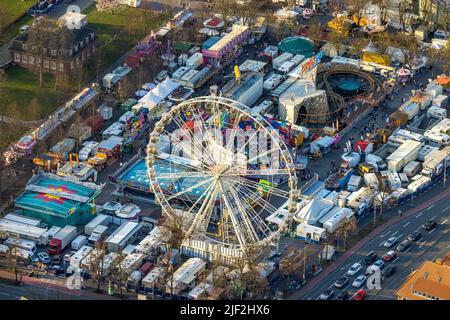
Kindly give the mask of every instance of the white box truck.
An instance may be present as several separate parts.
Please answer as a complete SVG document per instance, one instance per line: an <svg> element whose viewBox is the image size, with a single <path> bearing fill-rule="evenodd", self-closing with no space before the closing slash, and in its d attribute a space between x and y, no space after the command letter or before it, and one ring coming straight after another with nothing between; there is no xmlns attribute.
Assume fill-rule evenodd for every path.
<svg viewBox="0 0 450 320"><path fill-rule="evenodd" d="M35 256L36 250L36 244L34 241L21 239L9 238L2 243L10 248L10 249L15 248L19 248L28 252L28 256L31 257Z"/></svg>
<svg viewBox="0 0 450 320"><path fill-rule="evenodd" d="M441 150L434 150L425 156L423 164L422 175L429 177L437 176L443 172L445 166L449 167L450 163L450 147L448 146Z"/></svg>
<svg viewBox="0 0 450 320"><path fill-rule="evenodd" d="M98 225L92 232L88 240L91 245L96 245L94 244L104 238L108 229L108 226L102 225Z"/></svg>
<svg viewBox="0 0 450 320"><path fill-rule="evenodd" d="M9 213L3 218L7 220L25 224L36 227L40 227L41 223L41 220L33 218L18 214L13 213Z"/></svg>
<svg viewBox="0 0 450 320"><path fill-rule="evenodd" d="M387 157L388 163L388 169L392 171L399 171L407 164L411 161L416 160L418 156L421 145L421 143L417 141L411 140L407 140L401 145L392 154Z"/></svg>
<svg viewBox="0 0 450 320"><path fill-rule="evenodd" d="M87 245L88 241L86 236L80 235L76 238L76 239L72 241L71 245L71 249L75 251L79 250L79 249L85 245Z"/></svg>
<svg viewBox="0 0 450 320"><path fill-rule="evenodd" d="M111 216L106 215L102 214L99 214L92 220L87 224L85 226L85 234L89 236L91 235L93 230L98 226L101 225L106 226L110 224L111 220Z"/></svg>

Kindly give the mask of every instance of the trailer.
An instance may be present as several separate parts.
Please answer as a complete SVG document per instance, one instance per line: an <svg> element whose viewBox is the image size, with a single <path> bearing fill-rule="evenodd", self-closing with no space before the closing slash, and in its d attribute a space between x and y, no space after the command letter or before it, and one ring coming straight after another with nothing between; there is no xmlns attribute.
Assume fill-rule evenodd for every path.
<svg viewBox="0 0 450 320"><path fill-rule="evenodd" d="M417 141L412 140L408 140L399 147L387 158L388 164L388 169L394 171L399 171L407 164L411 161L416 160L418 156L421 145L421 143Z"/></svg>
<svg viewBox="0 0 450 320"><path fill-rule="evenodd" d="M437 176L443 172L444 168L450 166L450 147L448 146L440 150L435 149L424 157L423 167L422 171L422 175L429 177Z"/></svg>
<svg viewBox="0 0 450 320"><path fill-rule="evenodd" d="M141 282L144 288L149 289L153 289L156 287L159 280L165 277L166 273L166 272L163 268L159 267L155 267L143 278Z"/></svg>
<svg viewBox="0 0 450 320"><path fill-rule="evenodd" d="M34 241L38 244L44 245L48 244L48 236L47 229L38 227L36 227L25 224L4 219L0 219L0 230L4 232L6 237L13 236L19 236L20 238L27 239Z"/></svg>
<svg viewBox="0 0 450 320"><path fill-rule="evenodd" d="M278 69L283 63L292 59L293 58L293 54L286 52L285 52L273 59L272 64L273 69Z"/></svg>
<svg viewBox="0 0 450 320"><path fill-rule="evenodd" d="M140 229L142 228L142 224L137 223L133 222L127 222L123 224L106 239L106 242L108 246L108 250L111 252L118 252L125 248L129 243L133 242L136 238Z"/></svg>
<svg viewBox="0 0 450 320"><path fill-rule="evenodd" d="M144 255L140 253L132 253L128 255L120 262L119 267L119 269L125 274L131 274L132 272L133 271L141 266L144 259Z"/></svg>
<svg viewBox="0 0 450 320"><path fill-rule="evenodd" d="M196 52L186 60L186 67L190 68L191 69L196 69L200 67L203 63L203 54L199 52Z"/></svg>
<svg viewBox="0 0 450 320"><path fill-rule="evenodd" d="M335 208L338 209L334 211L332 215L327 214L327 218L324 223L323 221L322 227L329 233L333 233L340 227L341 227L344 222L352 217L354 214L353 210L352 210L348 208Z"/></svg>
<svg viewBox="0 0 450 320"><path fill-rule="evenodd" d="M419 173L419 172L421 168L421 163L417 161L412 161L406 165L403 170L403 171L408 177L412 177Z"/></svg>
<svg viewBox="0 0 450 320"><path fill-rule="evenodd" d="M85 229L85 234L90 236L95 228L100 225L104 225L106 226L111 223L111 216L106 215L102 214L99 214L87 224L85 226L84 231Z"/></svg>
<svg viewBox="0 0 450 320"><path fill-rule="evenodd" d="M347 191L352 192L358 190L361 185L362 181L362 177L360 176L352 175L349 180L349 181L347 185Z"/></svg>
<svg viewBox="0 0 450 320"><path fill-rule="evenodd" d="M33 218L18 214L12 213L10 213L5 216L4 215L4 219L32 226L37 227L39 227L40 226L42 221L38 219Z"/></svg>
<svg viewBox="0 0 450 320"><path fill-rule="evenodd" d="M160 228L159 227L155 227L136 247L136 251L148 256L159 251L160 247L162 244L162 232Z"/></svg>
<svg viewBox="0 0 450 320"><path fill-rule="evenodd" d="M431 182L431 178L422 175L418 175L412 178L413 181L408 185L407 189L411 192L413 193L428 186Z"/></svg>
<svg viewBox="0 0 450 320"><path fill-rule="evenodd" d="M175 272L173 275L173 282L171 278L168 282L167 280L166 288L166 292L169 293L178 295L184 290L190 287L195 281L200 274L204 272L206 266L206 262L202 259L198 258L190 258L179 268Z"/></svg>
<svg viewBox="0 0 450 320"><path fill-rule="evenodd" d="M73 255L70 258L70 266L74 267L75 268L80 268L80 265L83 259L85 259L88 255L94 248L89 246L84 245Z"/></svg>

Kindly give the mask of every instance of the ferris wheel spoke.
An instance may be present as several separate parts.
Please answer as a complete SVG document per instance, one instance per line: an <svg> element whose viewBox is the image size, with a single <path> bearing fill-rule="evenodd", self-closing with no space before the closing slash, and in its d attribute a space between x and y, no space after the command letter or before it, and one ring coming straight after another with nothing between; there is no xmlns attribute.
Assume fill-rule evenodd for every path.
<svg viewBox="0 0 450 320"><path fill-rule="evenodd" d="M240 215L241 219L244 223L246 227L246 234L247 232L249 238L252 239L253 243L257 243L259 240L258 234L256 232L249 218L248 211L247 213L248 206L243 203L240 198L240 197L235 191L232 187L228 188L228 189L233 197L237 204L237 206L241 214ZM245 199L244 202L246 203Z"/></svg>
<svg viewBox="0 0 450 320"><path fill-rule="evenodd" d="M258 194L259 196L255 201L262 209L261 211L264 210L271 211L269 212L274 212L278 210L278 208L277 208L271 204L268 200L264 199L264 197ZM254 190L249 189L247 186L243 185L242 184L241 188L246 190L244 191L249 194L257 194ZM270 194L269 192L269 200L270 198L271 192Z"/></svg>
<svg viewBox="0 0 450 320"><path fill-rule="evenodd" d="M245 238L244 237L244 230L242 230L241 225L236 215L236 210L233 208L232 203L221 183L219 183L221 190L221 195L228 212L228 214L231 220L234 230L234 232L238 240L238 241L242 248L247 249L247 243Z"/></svg>
<svg viewBox="0 0 450 320"><path fill-rule="evenodd" d="M192 178L207 178L212 176L212 174L206 171L190 171L186 172L177 172L171 173L173 172L167 173L163 173L159 175L158 174L157 180L167 179L174 180L172 179L176 179L187 178L185 179Z"/></svg>
<svg viewBox="0 0 450 320"><path fill-rule="evenodd" d="M174 118L173 117L174 122L176 122L178 126L181 130L186 131L188 131L192 140L193 143L195 139L196 141L197 147L200 147L202 151L201 159L201 163L202 162L206 160L203 156L204 152L206 153L208 160L211 165L215 164L214 158L209 152L203 145L202 141L200 141L186 123L181 117L178 118L183 124L184 122L184 126L181 126L178 121Z"/></svg>
<svg viewBox="0 0 450 320"><path fill-rule="evenodd" d="M255 131L248 139L243 145L236 153L236 154L240 154L244 149L245 151L246 146L248 145L250 141L252 141L257 134L258 134L259 130L255 130ZM245 134L244 137L245 139Z"/></svg>
<svg viewBox="0 0 450 320"><path fill-rule="evenodd" d="M210 189L205 197L203 202L199 210L196 214L194 219L187 233L188 236L192 235L198 228L199 226L203 226L205 224L201 222L203 221L204 223L207 211L212 211L212 208L214 204L215 200L217 196L217 184L212 184L210 185L214 188ZM192 210L187 211L190 213L191 211Z"/></svg>
<svg viewBox="0 0 450 320"><path fill-rule="evenodd" d="M234 142L236 135L236 134L239 129L238 127L240 119L241 119L242 115L243 114L240 114L235 117L235 122L234 120L232 131L228 141L227 142L226 150L231 151L234 149Z"/></svg>
<svg viewBox="0 0 450 320"><path fill-rule="evenodd" d="M260 214L258 214L249 201L248 197L245 196L242 191L238 190L237 191L243 198L246 202L250 210L249 214L251 218L258 227L259 230L263 233L264 237L268 237L268 236L271 232L270 228L267 225L261 217Z"/></svg>
<svg viewBox="0 0 450 320"><path fill-rule="evenodd" d="M168 201L172 200L173 199L181 197L181 196L186 194L186 193L191 191L206 184L211 182L213 179L214 178L210 178L202 181L187 188L185 188L181 191L175 194L173 194L167 198L165 199ZM188 196L187 198L189 198Z"/></svg>
<svg viewBox="0 0 450 320"><path fill-rule="evenodd" d="M272 185L260 185L260 183L252 180L244 178L236 179L236 183L239 183L257 190L262 188L267 189L267 192L279 197L286 198L290 197L289 196L289 192L276 187Z"/></svg>
<svg viewBox="0 0 450 320"><path fill-rule="evenodd" d="M228 172L222 175L225 176L266 176L271 175L269 176L276 175L289 175L289 173L284 169L263 169L247 170L243 172L238 172L232 169L235 169L233 168Z"/></svg>
<svg viewBox="0 0 450 320"><path fill-rule="evenodd" d="M259 158L264 157L276 152L281 153L281 152L280 148L276 146L276 147L273 148L262 153L260 153L256 156L249 159L248 158L248 163L252 163L258 160Z"/></svg>
<svg viewBox="0 0 450 320"><path fill-rule="evenodd" d="M245 195L241 193L238 189L233 191L233 187L230 187L229 189L231 193L234 197L236 201L241 212L241 217L247 227L247 230L254 243L256 243L260 240L258 234L255 229L251 220L255 221L255 220L250 214L248 211L249 209L253 209L247 200L249 195Z"/></svg>

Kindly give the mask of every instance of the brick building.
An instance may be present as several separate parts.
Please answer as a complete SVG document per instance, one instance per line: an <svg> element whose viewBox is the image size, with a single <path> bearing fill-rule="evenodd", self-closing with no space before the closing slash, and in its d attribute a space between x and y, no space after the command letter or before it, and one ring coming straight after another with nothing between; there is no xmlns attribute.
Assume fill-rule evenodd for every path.
<svg viewBox="0 0 450 320"><path fill-rule="evenodd" d="M70 29L65 26L54 28L54 32L49 33L42 50L42 66L45 73L59 74L68 75L83 66L83 63L88 60L95 51L96 40L96 36L93 30L87 27L82 27L79 29ZM39 51L37 47L30 38L30 30L15 39L10 47L10 58L15 64L28 69L37 69L41 60Z"/></svg>

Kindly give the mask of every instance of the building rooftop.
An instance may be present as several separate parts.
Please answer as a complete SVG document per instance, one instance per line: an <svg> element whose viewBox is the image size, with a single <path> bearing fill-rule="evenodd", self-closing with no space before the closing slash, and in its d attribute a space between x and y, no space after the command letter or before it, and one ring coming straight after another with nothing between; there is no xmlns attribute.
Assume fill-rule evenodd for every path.
<svg viewBox="0 0 450 320"><path fill-rule="evenodd" d="M396 292L398 299L418 300L450 300L450 252L444 259L437 259L434 261L425 261L416 271L411 274L405 282Z"/></svg>

